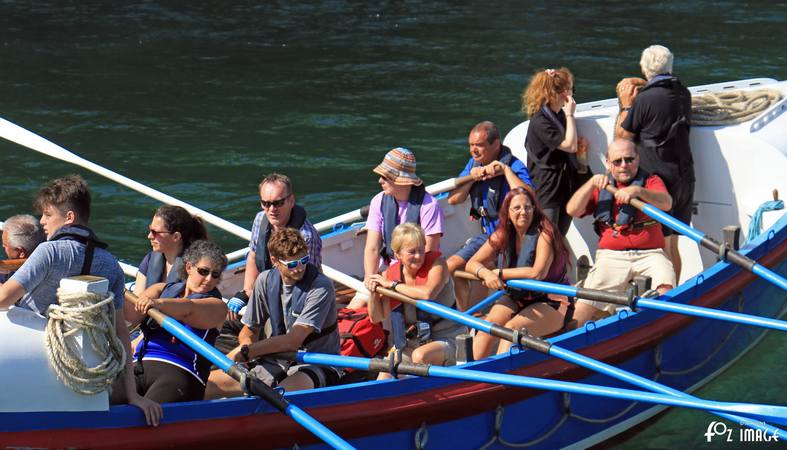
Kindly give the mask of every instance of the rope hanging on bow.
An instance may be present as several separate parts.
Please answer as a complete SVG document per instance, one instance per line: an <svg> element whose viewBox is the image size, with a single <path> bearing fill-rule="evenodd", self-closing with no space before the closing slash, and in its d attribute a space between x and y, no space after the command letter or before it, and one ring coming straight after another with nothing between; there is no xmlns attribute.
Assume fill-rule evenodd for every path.
<svg viewBox="0 0 787 450"><path fill-rule="evenodd" d="M48 321L45 333L46 345L50 363L58 378L67 386L75 392L86 395L92 395L108 389L112 383L123 370L126 356L125 350L115 331L115 317L114 296L111 292L104 296L89 292L67 293L60 288L57 293L59 304L50 305L47 311ZM89 344L100 360L97 365L89 367L83 357L83 349L87 349ZM78 343L82 336L82 346Z"/></svg>

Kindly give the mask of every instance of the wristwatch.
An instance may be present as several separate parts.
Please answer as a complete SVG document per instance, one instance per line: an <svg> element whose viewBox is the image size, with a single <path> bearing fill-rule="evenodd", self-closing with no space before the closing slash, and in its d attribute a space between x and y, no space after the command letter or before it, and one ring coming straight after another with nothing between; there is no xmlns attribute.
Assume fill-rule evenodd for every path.
<svg viewBox="0 0 787 450"><path fill-rule="evenodd" d="M245 344L241 346L240 353L246 363L249 361L249 345Z"/></svg>
<svg viewBox="0 0 787 450"><path fill-rule="evenodd" d="M395 281L393 281L393 282L390 289L394 291L396 291L396 288L401 282L397 280Z"/></svg>

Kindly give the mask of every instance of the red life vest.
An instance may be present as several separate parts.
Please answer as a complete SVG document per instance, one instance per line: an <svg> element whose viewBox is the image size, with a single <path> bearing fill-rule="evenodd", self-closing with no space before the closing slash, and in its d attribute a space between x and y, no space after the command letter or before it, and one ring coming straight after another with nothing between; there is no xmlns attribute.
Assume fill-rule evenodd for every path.
<svg viewBox="0 0 787 450"><path fill-rule="evenodd" d="M440 251L431 251L426 253L424 262L416 274L415 283L417 285L425 285L428 279L428 274L434 263L442 254ZM402 276L401 261L396 261L395 263L388 267L385 276L388 280L404 282ZM393 309L400 305L401 301L390 299L390 308Z"/></svg>

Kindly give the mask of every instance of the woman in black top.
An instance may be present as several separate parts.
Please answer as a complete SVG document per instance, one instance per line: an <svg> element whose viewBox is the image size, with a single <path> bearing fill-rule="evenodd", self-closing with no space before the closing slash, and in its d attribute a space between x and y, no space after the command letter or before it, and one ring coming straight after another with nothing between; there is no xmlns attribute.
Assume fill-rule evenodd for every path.
<svg viewBox="0 0 787 450"><path fill-rule="evenodd" d="M527 88L522 96L523 110L531 119L528 127L525 144L528 155L527 168L536 187L537 196L544 213L558 228L561 234L565 235L570 227L571 217L565 212L565 207L572 193L576 170L569 158L570 154L577 153L578 147L586 147L585 142L578 143L575 118L576 103L573 97L573 76L567 68L541 70L533 75Z"/></svg>

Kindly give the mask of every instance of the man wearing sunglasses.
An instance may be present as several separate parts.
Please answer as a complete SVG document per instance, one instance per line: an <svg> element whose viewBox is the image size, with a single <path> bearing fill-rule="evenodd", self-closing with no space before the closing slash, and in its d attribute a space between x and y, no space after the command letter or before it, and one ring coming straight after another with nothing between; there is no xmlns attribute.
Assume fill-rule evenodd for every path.
<svg viewBox="0 0 787 450"><path fill-rule="evenodd" d="M660 224L629 204L635 197L667 212L672 206L672 199L660 177L648 173L639 167L639 155L633 141L620 138L613 141L608 147L606 164L608 173L595 175L577 190L566 205L567 213L574 217L595 216L596 230L600 237L594 263L583 284L585 288L609 291L624 291L635 276L646 276L652 278L652 285L662 294L675 286L675 275L673 267L664 250L664 238ZM614 312L614 306L605 303L579 300L573 316L579 327L601 311ZM619 189L614 196L604 189L609 184Z"/></svg>
<svg viewBox="0 0 787 450"><path fill-rule="evenodd" d="M311 263L307 245L302 235L292 228L284 228L273 232L267 244L273 267L261 273L255 282L252 295L242 321L244 326L241 336L250 336L250 341L235 348L226 355L231 359L243 363L251 363L253 374L270 386L279 385L289 391L327 386L337 384L343 372L338 369L299 364L294 361L266 356L275 353L296 351L303 347L310 352L338 354L340 346L333 283ZM215 370L210 377L206 399L242 395L239 384L220 370ZM271 324L271 337L260 339L261 328L269 319Z"/></svg>
<svg viewBox="0 0 787 450"><path fill-rule="evenodd" d="M296 203L291 181L287 176L275 173L266 176L259 185L260 205L262 210L257 214L253 222L251 239L245 269L243 289L230 299L227 305L229 310L228 319L222 328L222 333L217 345L225 351L237 344L235 337L237 335L240 343L249 343L238 335L243 326L238 319L238 313L248 302L255 281L261 272L272 268L272 262L266 246L273 232L287 227L299 230L308 247L308 254L313 265L321 271L321 240L318 232L307 218L305 209Z"/></svg>
<svg viewBox="0 0 787 450"><path fill-rule="evenodd" d="M640 89L632 83L626 83L618 89L621 109L617 120L616 136L634 140L640 153L642 167L650 173L660 175L673 199L672 215L686 224L691 223L695 182L695 176L689 138L691 115L691 94L672 73L673 65L673 55L665 46L653 45L642 51L640 67L648 82ZM679 277L681 269L681 262L678 250L677 232L663 225L662 229L666 239L666 250Z"/></svg>

